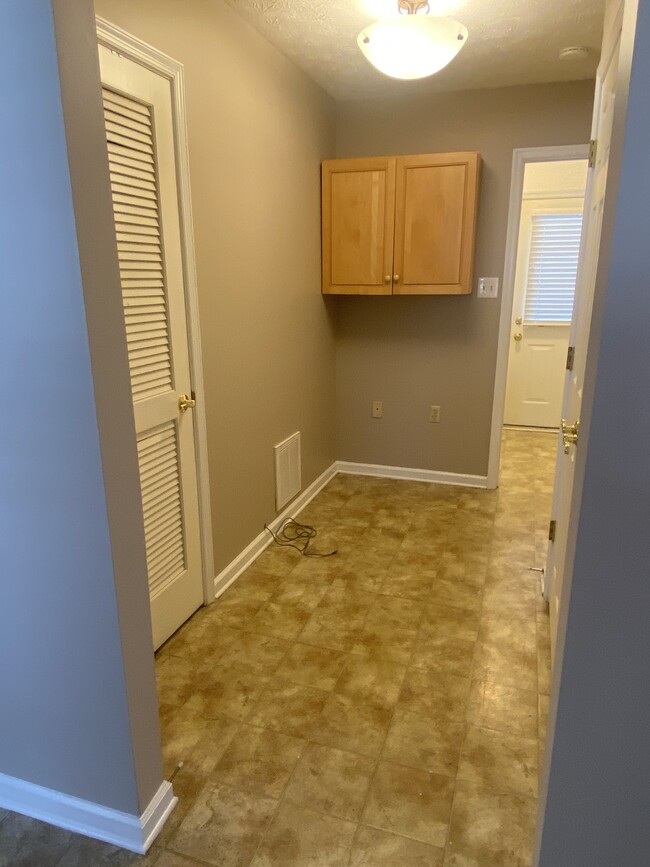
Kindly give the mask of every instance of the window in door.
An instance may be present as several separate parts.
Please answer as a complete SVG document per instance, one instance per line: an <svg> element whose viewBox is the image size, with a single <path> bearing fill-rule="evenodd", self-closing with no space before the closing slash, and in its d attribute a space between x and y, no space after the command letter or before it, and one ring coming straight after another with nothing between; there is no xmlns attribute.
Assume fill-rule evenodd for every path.
<svg viewBox="0 0 650 867"><path fill-rule="evenodd" d="M531 324L558 323L570 323L572 317L582 229L582 211L568 212L532 213L530 228L530 248L525 291L524 322Z"/></svg>

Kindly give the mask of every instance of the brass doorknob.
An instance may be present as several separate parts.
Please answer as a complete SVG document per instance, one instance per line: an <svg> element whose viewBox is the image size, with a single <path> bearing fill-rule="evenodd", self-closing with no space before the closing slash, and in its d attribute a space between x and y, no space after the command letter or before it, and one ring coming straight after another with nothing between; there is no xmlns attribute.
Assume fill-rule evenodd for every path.
<svg viewBox="0 0 650 867"><path fill-rule="evenodd" d="M570 446L578 444L580 421L578 419L572 426L567 423L566 419L561 419L561 430L563 439L565 455L570 452Z"/></svg>
<svg viewBox="0 0 650 867"><path fill-rule="evenodd" d="M185 413L188 409L196 407L196 400L192 397L186 394L180 394L178 403L180 412Z"/></svg>
<svg viewBox="0 0 650 867"><path fill-rule="evenodd" d="M522 333L518 332L514 334L514 340L518 342L521 341L523 336Z"/></svg>

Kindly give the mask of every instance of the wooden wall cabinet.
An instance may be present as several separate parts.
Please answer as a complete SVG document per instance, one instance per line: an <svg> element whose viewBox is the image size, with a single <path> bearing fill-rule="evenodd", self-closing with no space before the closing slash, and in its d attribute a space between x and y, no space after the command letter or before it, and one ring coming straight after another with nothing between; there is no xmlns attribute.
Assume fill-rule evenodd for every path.
<svg viewBox="0 0 650 867"><path fill-rule="evenodd" d="M478 152L453 153L324 161L322 168L322 290L324 294L368 295L413 294L471 294L472 288L480 162Z"/></svg>

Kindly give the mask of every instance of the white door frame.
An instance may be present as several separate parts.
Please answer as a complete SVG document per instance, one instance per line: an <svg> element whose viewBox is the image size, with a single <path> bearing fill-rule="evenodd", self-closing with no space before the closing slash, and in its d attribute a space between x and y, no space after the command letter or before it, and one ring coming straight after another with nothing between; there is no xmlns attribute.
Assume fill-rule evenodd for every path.
<svg viewBox="0 0 650 867"><path fill-rule="evenodd" d="M180 220L191 379L197 402L194 413L195 448L198 490L204 602L208 604L215 599L215 578L208 465L207 428L203 377L198 295L192 214L184 93L184 73L182 64L98 16L96 20L98 43L168 79L170 83L174 124L174 142L177 159L177 170Z"/></svg>
<svg viewBox="0 0 650 867"><path fill-rule="evenodd" d="M525 167L528 163L558 161L577 159L589 159L589 144L584 144L514 149L513 158L503 280L494 392L487 479L487 488L497 488L499 481L499 472L503 423L510 343L511 323L520 225L520 214L523 195Z"/></svg>

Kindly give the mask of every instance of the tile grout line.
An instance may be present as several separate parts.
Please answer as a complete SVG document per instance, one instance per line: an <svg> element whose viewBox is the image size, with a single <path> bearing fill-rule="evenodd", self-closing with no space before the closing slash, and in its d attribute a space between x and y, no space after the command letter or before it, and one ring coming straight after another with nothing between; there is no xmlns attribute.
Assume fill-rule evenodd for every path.
<svg viewBox="0 0 650 867"><path fill-rule="evenodd" d="M366 810L371 792L384 754L385 748L393 723L401 692L413 658L425 613L423 609L417 628L408 661L405 666L396 700L391 712L391 717L381 746L377 755L374 772L369 783L364 801L360 811L360 817L352 844L351 851L348 861L348 865L350 865L355 846ZM413 523L412 520L405 534L406 536ZM397 558L397 551L391 563ZM376 827L371 825L368 827Z"/></svg>
<svg viewBox="0 0 650 867"><path fill-rule="evenodd" d="M447 860L447 856L450 852L452 820L454 804L456 798L457 784L459 779L460 761L465 744L467 740L469 725L468 717L470 697L468 698L468 702L465 709L465 716L464 720L465 730L460 749L458 764L454 780L447 832L443 849L443 862ZM469 677L470 689L470 696L472 688L476 651L478 646L483 616L484 604L485 584L491 560L494 528L494 512L492 515L492 533L489 551L485 567L484 580L482 586L480 608L478 619L478 627L477 636L475 640Z"/></svg>
<svg viewBox="0 0 650 867"><path fill-rule="evenodd" d="M278 814L281 807L285 802L284 799L288 788L296 772L297 768L311 741L307 738L301 738L303 745L298 758L291 772L288 777L280 795L275 809L266 827L250 860L249 865L253 863L264 842L273 823ZM274 676L277 677L277 673L286 659L291 649L298 643L303 630L301 629L300 633L293 639L293 642L287 650L280 662ZM257 705L262 697L262 693L256 703ZM330 582L328 589L332 586ZM353 494L350 494L349 500ZM250 713L254 710L252 707ZM263 694L267 693L266 689Z"/></svg>

